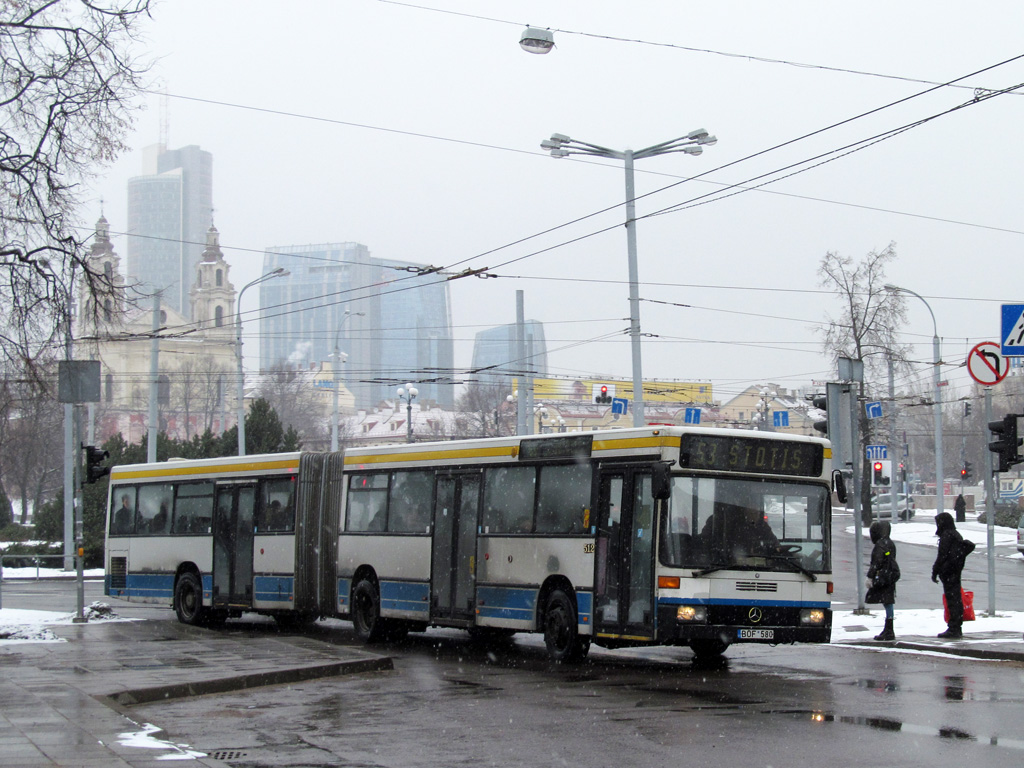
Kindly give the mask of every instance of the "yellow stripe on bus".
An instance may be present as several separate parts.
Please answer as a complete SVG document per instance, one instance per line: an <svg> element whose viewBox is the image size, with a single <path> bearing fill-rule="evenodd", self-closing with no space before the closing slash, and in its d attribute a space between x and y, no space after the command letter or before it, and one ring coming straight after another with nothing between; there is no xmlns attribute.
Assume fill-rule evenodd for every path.
<svg viewBox="0 0 1024 768"><path fill-rule="evenodd" d="M135 470L124 468L117 468L112 472L111 479L133 479L163 477L172 477L186 475L201 475L237 473L283 469L298 472L298 461L291 459L276 461L235 463L226 465L198 466L183 463L179 465L173 464L157 469L150 468Z"/></svg>
<svg viewBox="0 0 1024 768"><path fill-rule="evenodd" d="M397 453L366 455L356 455L346 452L345 459L346 466L406 461L419 461L449 459L466 459L490 457L514 456L518 455L518 446L498 446L500 447L453 450L414 451L406 453Z"/></svg>

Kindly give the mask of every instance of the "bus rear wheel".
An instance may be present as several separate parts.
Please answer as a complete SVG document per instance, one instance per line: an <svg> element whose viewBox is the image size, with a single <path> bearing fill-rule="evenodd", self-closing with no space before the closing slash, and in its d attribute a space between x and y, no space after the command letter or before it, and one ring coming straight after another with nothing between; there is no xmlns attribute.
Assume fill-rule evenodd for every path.
<svg viewBox="0 0 1024 768"><path fill-rule="evenodd" d="M181 575L175 587L174 598L174 608L179 621L187 625L200 626L206 624L207 611L202 604L202 585L197 575L191 572L186 572Z"/></svg>
<svg viewBox="0 0 1024 768"><path fill-rule="evenodd" d="M587 656L590 644L590 638L580 636L578 632L578 624L575 604L571 597L562 589L555 589L550 595L546 604L544 616L544 638L549 657L556 663L568 663L580 661Z"/></svg>

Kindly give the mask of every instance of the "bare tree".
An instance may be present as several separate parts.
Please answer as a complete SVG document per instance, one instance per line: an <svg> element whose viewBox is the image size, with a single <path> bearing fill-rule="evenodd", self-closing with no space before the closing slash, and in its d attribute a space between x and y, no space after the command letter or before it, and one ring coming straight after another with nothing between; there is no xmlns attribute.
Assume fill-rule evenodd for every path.
<svg viewBox="0 0 1024 768"><path fill-rule="evenodd" d="M834 364L841 356L864 362L864 382L862 394L882 392L889 360L903 371L906 367L905 360L909 347L898 342L896 330L906 323L906 310L903 294L885 290L885 266L897 257L894 244L890 243L883 251L871 251L857 263L850 257L831 252L825 254L819 268L820 284L837 295L843 305L837 319L830 319L822 334L824 347ZM872 443L873 420L868 419L863 408L857 408L860 455L864 456L864 447ZM861 500L866 520L870 519L871 468L867 462L862 462Z"/></svg>
<svg viewBox="0 0 1024 768"><path fill-rule="evenodd" d="M75 280L84 281L91 296L110 292L110 279L89 269L84 243L88 230L79 228L76 214L85 181L126 148L122 141L131 123L132 108L146 70L130 54L140 24L148 16L150 0L4 0L0 7L0 277L0 353L9 360L34 361L40 350L52 345L62 348L70 340L71 302ZM89 303L94 309L105 306L101 300ZM40 374L29 364L29 374Z"/></svg>
<svg viewBox="0 0 1024 768"><path fill-rule="evenodd" d="M280 365L274 367L259 379L259 396L267 401L275 411L284 426L294 428L307 448L319 445L330 445L330 419L328 413L328 403L323 393L315 391L313 372Z"/></svg>
<svg viewBox="0 0 1024 768"><path fill-rule="evenodd" d="M231 372L224 366L220 365L210 356L188 356L180 364L172 376L171 403L181 417L182 424L179 429L185 440L190 440L194 434L201 434L207 430L212 430L218 411L223 407L224 384Z"/></svg>
<svg viewBox="0 0 1024 768"><path fill-rule="evenodd" d="M456 436L465 438L506 436L516 434L516 412L514 403L508 403L506 398L509 393L508 385L497 382L480 382L470 384L456 402L456 411L458 415L456 422Z"/></svg>

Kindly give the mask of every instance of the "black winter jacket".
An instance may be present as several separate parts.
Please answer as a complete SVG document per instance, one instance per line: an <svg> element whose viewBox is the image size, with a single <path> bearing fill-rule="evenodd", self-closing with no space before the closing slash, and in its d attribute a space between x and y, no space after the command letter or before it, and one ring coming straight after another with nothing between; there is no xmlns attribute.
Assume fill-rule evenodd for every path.
<svg viewBox="0 0 1024 768"><path fill-rule="evenodd" d="M937 556L932 569L932 578L938 577L944 582L959 582L964 562L964 557L962 544L963 540L961 534L956 530L953 516L945 511L935 516L936 526L936 534L939 538Z"/></svg>
<svg viewBox="0 0 1024 768"><path fill-rule="evenodd" d="M867 603L895 604L895 586L901 574L896 559L896 547L890 538L891 526L889 522L877 521L870 525L870 536L874 545L871 555L871 561L866 577L874 582L865 597Z"/></svg>

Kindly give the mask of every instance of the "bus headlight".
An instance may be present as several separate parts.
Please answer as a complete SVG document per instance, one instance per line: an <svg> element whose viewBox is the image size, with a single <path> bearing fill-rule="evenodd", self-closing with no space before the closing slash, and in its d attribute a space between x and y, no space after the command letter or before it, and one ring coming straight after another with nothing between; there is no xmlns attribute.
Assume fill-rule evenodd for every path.
<svg viewBox="0 0 1024 768"><path fill-rule="evenodd" d="M706 606L681 605L677 609L677 620L685 622L705 622L707 618Z"/></svg>
<svg viewBox="0 0 1024 768"><path fill-rule="evenodd" d="M800 620L801 624L821 625L825 620L825 611L822 609L803 609L800 613Z"/></svg>

